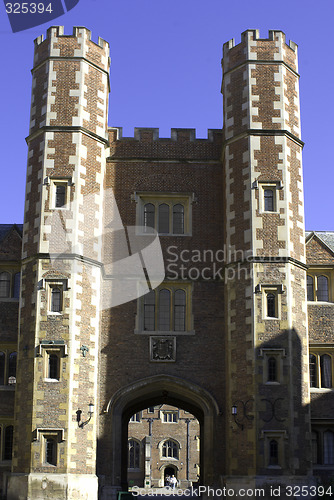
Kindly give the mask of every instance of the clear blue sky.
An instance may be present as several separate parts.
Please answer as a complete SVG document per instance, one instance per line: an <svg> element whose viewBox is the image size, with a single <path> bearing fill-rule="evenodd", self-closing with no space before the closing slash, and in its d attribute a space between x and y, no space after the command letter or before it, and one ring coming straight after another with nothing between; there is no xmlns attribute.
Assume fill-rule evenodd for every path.
<svg viewBox="0 0 334 500"><path fill-rule="evenodd" d="M85 26L91 30L94 42L100 36L110 43L112 63L109 126L123 126L123 135L132 136L134 126L160 127L160 136L169 137L171 127L189 127L197 129L197 137L206 137L208 128L220 128L222 124L221 70L222 44L232 38L240 42L240 33L247 29L259 29L261 37L268 37L268 29L279 29L285 32L287 37L299 45L299 63L301 98L304 175L306 222L306 229L334 230L333 203L334 166L333 162L334 70L334 39L333 34L334 4L332 0L320 0L316 2L308 0L238 0L80 0L79 4L69 12L53 21L53 25L64 25L66 34L71 34L73 26ZM27 149L25 141L28 131L30 104L33 40L41 34L45 35L48 24L13 34L2 3L0 9L1 77L1 179L2 191L0 213L0 223L22 223L26 169Z"/></svg>

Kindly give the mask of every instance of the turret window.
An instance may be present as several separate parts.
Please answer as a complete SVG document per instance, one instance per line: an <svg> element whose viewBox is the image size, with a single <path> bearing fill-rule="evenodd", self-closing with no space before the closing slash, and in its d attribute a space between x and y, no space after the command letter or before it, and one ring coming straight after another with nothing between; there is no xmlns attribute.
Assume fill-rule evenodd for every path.
<svg viewBox="0 0 334 500"><path fill-rule="evenodd" d="M274 293L267 293L266 299L267 303L267 317L273 318L277 317L276 304L276 298Z"/></svg>
<svg viewBox="0 0 334 500"><path fill-rule="evenodd" d="M264 210L268 212L271 212L275 210L274 205L274 190L272 189L264 189Z"/></svg>
<svg viewBox="0 0 334 500"><path fill-rule="evenodd" d="M62 296L61 289L57 287L52 287L51 294L51 312L59 312L62 310L61 303L62 302L61 297Z"/></svg>
<svg viewBox="0 0 334 500"><path fill-rule="evenodd" d="M55 207L57 208L64 207L64 206L66 203L66 185L64 184L56 184L55 189L56 190L55 197Z"/></svg>

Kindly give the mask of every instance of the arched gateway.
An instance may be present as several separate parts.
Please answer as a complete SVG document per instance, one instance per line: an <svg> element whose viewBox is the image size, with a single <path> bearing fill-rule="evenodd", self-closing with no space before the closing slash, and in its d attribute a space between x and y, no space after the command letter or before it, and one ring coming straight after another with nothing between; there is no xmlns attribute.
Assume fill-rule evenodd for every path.
<svg viewBox="0 0 334 500"><path fill-rule="evenodd" d="M110 467L112 484L105 487L105 491L110 491L110 485L112 489L127 488L127 434L129 418L135 413L147 407L164 402L185 409L194 415L200 423L201 435L201 449L200 453L201 473L200 481L204 484L212 484L214 462L213 457L214 421L219 415L219 408L213 397L204 389L183 379L168 375L158 375L148 378L142 379L119 390L110 401L107 409L108 413L111 444L111 457Z"/></svg>

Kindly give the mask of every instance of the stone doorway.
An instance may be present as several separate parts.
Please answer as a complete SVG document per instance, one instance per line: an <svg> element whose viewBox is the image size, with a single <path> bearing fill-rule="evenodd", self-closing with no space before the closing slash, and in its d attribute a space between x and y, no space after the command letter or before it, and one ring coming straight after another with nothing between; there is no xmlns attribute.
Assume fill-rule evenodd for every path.
<svg viewBox="0 0 334 500"><path fill-rule="evenodd" d="M119 451L112 453L110 467L111 472L110 479L111 483L105 487L114 491L124 491L128 489L128 424L131 417L138 412L155 405L168 404L185 410L195 416L199 423L200 429L200 442L201 442L199 463L200 479L201 484L210 484L213 473L213 445L214 441L213 430L213 421L220 414L217 404L210 394L202 388L177 377L166 375L159 375L140 380L118 391L108 405L108 412L110 416L111 449Z"/></svg>

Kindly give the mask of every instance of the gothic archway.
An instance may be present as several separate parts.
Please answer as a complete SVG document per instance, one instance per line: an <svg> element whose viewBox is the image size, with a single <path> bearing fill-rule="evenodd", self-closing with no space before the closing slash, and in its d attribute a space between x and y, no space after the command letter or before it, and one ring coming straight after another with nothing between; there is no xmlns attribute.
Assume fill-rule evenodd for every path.
<svg viewBox="0 0 334 500"><path fill-rule="evenodd" d="M129 418L135 413L147 407L159 404L163 402L185 409L194 415L200 423L202 445L200 451L201 476L200 481L204 484L212 484L213 472L213 438L214 420L219 414L218 405L208 391L188 381L169 375L157 375L149 378L142 379L118 391L110 401L107 409L110 416L110 436L112 441L111 466L111 487L119 489L127 489L127 434Z"/></svg>

